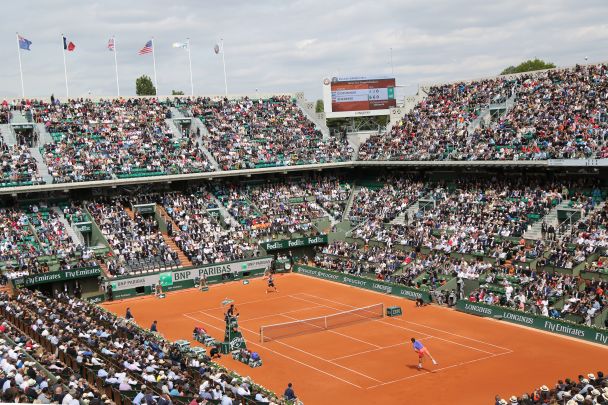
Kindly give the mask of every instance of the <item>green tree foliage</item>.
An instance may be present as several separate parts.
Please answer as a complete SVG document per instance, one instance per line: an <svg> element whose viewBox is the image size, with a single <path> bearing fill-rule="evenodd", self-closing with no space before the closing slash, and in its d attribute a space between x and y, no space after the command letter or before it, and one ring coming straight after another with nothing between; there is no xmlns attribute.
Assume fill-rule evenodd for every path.
<svg viewBox="0 0 608 405"><path fill-rule="evenodd" d="M176 96L179 95L184 95L184 92L180 90L172 90L172 95Z"/></svg>
<svg viewBox="0 0 608 405"><path fill-rule="evenodd" d="M537 59L529 60L523 62L517 66L511 66L505 69L501 73L501 75L520 73L541 70L555 68L555 64L541 60L536 58Z"/></svg>
<svg viewBox="0 0 608 405"><path fill-rule="evenodd" d="M316 101L315 108L315 112L318 113L324 112L324 104L323 100L319 99Z"/></svg>
<svg viewBox="0 0 608 405"><path fill-rule="evenodd" d="M136 79L136 94L139 96L152 96L156 95L156 89L153 84L151 79L147 75L143 75Z"/></svg>

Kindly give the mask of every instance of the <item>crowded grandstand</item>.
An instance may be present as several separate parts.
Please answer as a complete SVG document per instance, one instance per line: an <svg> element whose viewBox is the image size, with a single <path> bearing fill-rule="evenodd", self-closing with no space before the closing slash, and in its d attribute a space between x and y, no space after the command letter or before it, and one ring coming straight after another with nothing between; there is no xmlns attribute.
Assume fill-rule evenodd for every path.
<svg viewBox="0 0 608 405"><path fill-rule="evenodd" d="M348 277L388 289L404 289L416 303L471 313L484 311L495 318L530 319L536 324L561 325L549 331L555 336L579 334L599 347L608 343L608 208L604 166L608 151L608 65L593 64L420 87L410 108L402 107L385 128L368 134L330 129L300 94L254 97L140 97L89 99L6 99L0 107L2 163L0 222L1 317L0 336L2 401L74 404L294 403L291 385L285 394L264 388L254 379L231 372L231 365L191 351L100 304L153 294L161 298L181 288L207 290L206 273L179 285L176 274L222 267L218 274L209 271L209 285L295 272L300 268L329 270L324 278ZM581 369L570 363L570 374L557 382L548 377L525 392L500 393L495 404L608 404L608 381L601 370ZM256 268L254 262L268 259L269 264ZM196 347L189 330L183 338ZM453 403L467 403L465 394ZM489 404L495 393L485 392ZM236 262L238 270L224 270Z"/></svg>

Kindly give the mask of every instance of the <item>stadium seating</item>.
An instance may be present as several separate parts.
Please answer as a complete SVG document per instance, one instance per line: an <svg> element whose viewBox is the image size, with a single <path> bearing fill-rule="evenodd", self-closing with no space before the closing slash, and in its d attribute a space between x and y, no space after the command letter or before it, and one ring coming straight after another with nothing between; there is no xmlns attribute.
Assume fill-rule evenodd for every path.
<svg viewBox="0 0 608 405"><path fill-rule="evenodd" d="M219 220L210 214L210 210L215 206L208 191L203 189L197 191L193 194L169 193L162 196L163 207L170 217L176 228L171 227L169 234L194 265L222 262L242 259L252 255L257 248L247 240L245 230L239 225L235 225L230 228L224 229Z"/></svg>
<svg viewBox="0 0 608 405"><path fill-rule="evenodd" d="M560 380L551 388L547 385L543 385L519 396L514 395L506 399L497 399L496 403L500 405L517 404L525 405L540 404L551 404L556 403L569 405L588 404L604 404L608 403L608 381L601 370L596 372L591 372L585 375L579 375L574 379L567 378Z"/></svg>
<svg viewBox="0 0 608 405"><path fill-rule="evenodd" d="M137 270L143 270L158 269L162 267L179 266L178 254L165 241L154 216L150 215L145 216L136 211L134 213L128 206L128 200L120 199L100 200L88 204L88 210L99 225L101 231L113 250L115 258L109 261L108 268L109 272L114 275L127 273Z"/></svg>
<svg viewBox="0 0 608 405"><path fill-rule="evenodd" d="M50 351L58 351L60 357L66 358L76 367L79 375L86 375L89 381L95 381L116 403L123 403L122 396L132 399L141 392L142 396L150 395L156 400L161 397L179 404L187 404L199 396L218 401L224 396L252 403L261 399L277 400L272 394L253 384L250 379L230 375L213 363L209 362L209 358L191 359L175 345L163 339L160 335L149 332L92 304L60 295L52 299L37 292L22 291L6 310L2 305L3 315L23 326L34 339ZM7 301L3 295L1 301ZM217 389L217 384L224 388Z"/></svg>
<svg viewBox="0 0 608 405"><path fill-rule="evenodd" d="M43 205L32 205L25 209L13 208L0 208L0 227L3 236L0 245L0 266L5 277L12 278L54 270L64 270L72 268L82 268L96 265L95 254L92 250L72 240L56 212Z"/></svg>
<svg viewBox="0 0 608 405"><path fill-rule="evenodd" d="M193 116L201 120L209 131L209 138L204 140L204 145L213 155L222 170L284 166L315 163L323 163L350 160L353 154L353 150L346 141L331 137L325 140L322 135L288 96L277 96L266 100L254 100L247 98L232 100L225 99L214 101L207 98L201 98L191 101L190 108Z"/></svg>
<svg viewBox="0 0 608 405"><path fill-rule="evenodd" d="M188 138L175 138L164 120L171 117L168 103L162 103L155 99L115 99L96 102L89 100L71 100L66 103L49 104L42 102L37 102L31 106L35 122L44 123L53 140L41 148L42 155L55 182L66 182L152 176L171 174L199 172L212 170L211 165L194 141Z"/></svg>
<svg viewBox="0 0 608 405"><path fill-rule="evenodd" d="M427 96L388 133L373 136L361 146L358 157L362 160L531 160L605 157L607 148L605 142L608 131L608 126L603 105L607 96L603 90L608 80L606 73L608 66L601 64L520 75L431 86ZM489 113L491 104L502 104L499 116L486 125L479 121L480 115Z"/></svg>
<svg viewBox="0 0 608 405"><path fill-rule="evenodd" d="M3 359L3 376L8 382L4 387L1 399L3 403L37 403L60 403L71 400L102 401L102 393L95 384L90 384L84 377L71 367L76 364L76 359L67 359L64 352L56 354L51 351L28 335L24 329L20 329L6 321L11 316L4 313L4 320L0 326L0 354ZM9 314L18 313L19 308L10 304ZM0 296L0 302L6 307L7 301L5 296ZM65 382L61 384L60 377Z"/></svg>

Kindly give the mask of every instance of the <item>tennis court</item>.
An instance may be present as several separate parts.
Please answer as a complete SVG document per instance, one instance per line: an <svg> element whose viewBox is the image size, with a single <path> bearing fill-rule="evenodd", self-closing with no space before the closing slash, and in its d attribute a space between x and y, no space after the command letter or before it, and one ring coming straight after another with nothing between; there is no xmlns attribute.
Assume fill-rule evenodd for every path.
<svg viewBox="0 0 608 405"><path fill-rule="evenodd" d="M239 324L249 348L259 352L264 362L263 367L252 369L225 356L219 362L241 374L251 376L257 382L280 393L292 381L296 392L306 404L340 403L348 398L349 403L405 403L404 399L415 399L421 403L449 403L488 404L497 393L504 396L526 391L572 374L594 372L604 366L608 351L600 346L470 315L435 306L416 308L411 301L297 274L277 276L278 293L266 294L265 280L257 279L246 285L238 282L211 286L210 291L187 290L168 294L164 300L148 297L103 304L110 310L122 316L128 305L140 326L149 327L153 320L158 320L159 331L170 340L184 339L191 340L194 326L202 326L213 336L221 341L225 328L221 300L231 298L240 312ZM376 304L397 305L403 307L403 317L375 317L375 308L366 311L366 318L325 330L313 321L313 327L294 327L295 336L284 328L265 328L265 334L278 339L261 342L260 327L340 313ZM435 366L429 361L422 370L417 370L417 358L408 341L414 336L425 344L439 364Z"/></svg>

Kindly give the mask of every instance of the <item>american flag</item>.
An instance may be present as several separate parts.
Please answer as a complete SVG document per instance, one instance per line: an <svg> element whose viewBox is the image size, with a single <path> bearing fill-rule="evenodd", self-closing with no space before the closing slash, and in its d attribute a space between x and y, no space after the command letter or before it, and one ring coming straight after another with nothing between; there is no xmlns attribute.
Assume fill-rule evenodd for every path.
<svg viewBox="0 0 608 405"><path fill-rule="evenodd" d="M115 45L114 38L110 38L108 41L108 45L107 46L109 51L114 51L115 49Z"/></svg>
<svg viewBox="0 0 608 405"><path fill-rule="evenodd" d="M152 52L153 49L151 40L149 40L142 49L139 50L138 54L141 55L147 54Z"/></svg>

